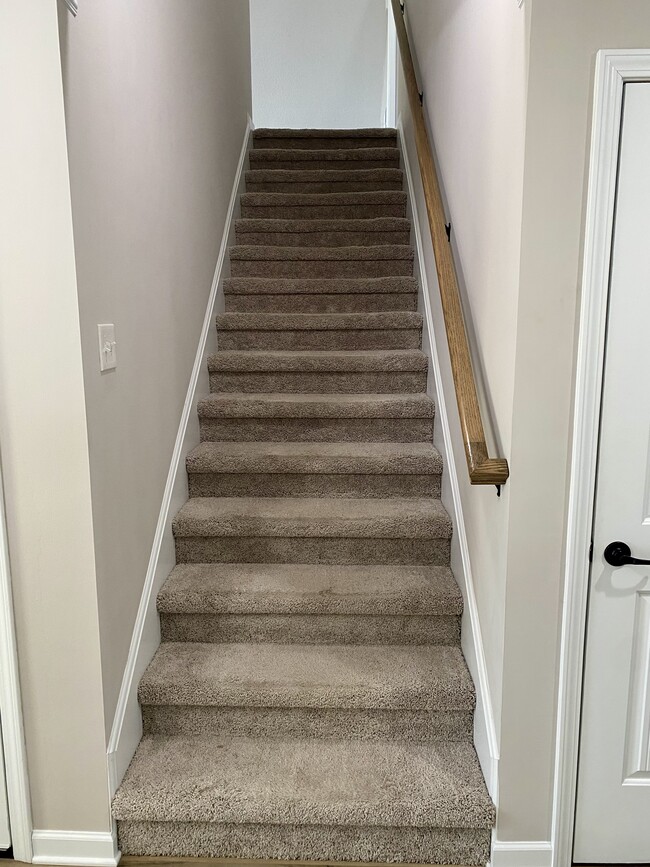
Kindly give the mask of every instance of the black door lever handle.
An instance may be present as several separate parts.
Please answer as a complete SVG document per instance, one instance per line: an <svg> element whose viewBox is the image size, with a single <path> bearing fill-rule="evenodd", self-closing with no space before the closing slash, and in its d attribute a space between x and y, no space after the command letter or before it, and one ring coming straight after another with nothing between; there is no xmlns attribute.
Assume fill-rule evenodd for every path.
<svg viewBox="0 0 650 867"><path fill-rule="evenodd" d="M645 565L650 565L650 560L639 559L631 556L631 548L625 543L620 541L616 541L608 544L603 553L605 561L610 565L615 567L619 567L630 564Z"/></svg>

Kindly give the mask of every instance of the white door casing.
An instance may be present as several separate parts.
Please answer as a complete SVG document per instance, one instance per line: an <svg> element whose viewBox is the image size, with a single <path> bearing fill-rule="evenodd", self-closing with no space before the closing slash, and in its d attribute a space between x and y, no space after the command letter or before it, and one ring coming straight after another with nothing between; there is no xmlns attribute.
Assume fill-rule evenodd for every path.
<svg viewBox="0 0 650 867"><path fill-rule="evenodd" d="M650 557L650 192L650 83L630 83L625 88L610 289L593 536L594 552L590 578L575 830L574 861L585 863L643 863L650 859L650 566L626 565L617 568L604 560L603 551L610 542L623 540L637 557Z"/></svg>

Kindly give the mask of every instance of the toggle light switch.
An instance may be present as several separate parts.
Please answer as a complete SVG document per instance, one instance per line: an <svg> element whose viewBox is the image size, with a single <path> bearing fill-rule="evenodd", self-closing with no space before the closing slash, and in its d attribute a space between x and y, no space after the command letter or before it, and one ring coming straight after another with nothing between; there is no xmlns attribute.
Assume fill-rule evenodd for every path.
<svg viewBox="0 0 650 867"><path fill-rule="evenodd" d="M115 333L115 329L114 324L99 324L98 329L100 364L100 371L104 371L116 368L117 363Z"/></svg>

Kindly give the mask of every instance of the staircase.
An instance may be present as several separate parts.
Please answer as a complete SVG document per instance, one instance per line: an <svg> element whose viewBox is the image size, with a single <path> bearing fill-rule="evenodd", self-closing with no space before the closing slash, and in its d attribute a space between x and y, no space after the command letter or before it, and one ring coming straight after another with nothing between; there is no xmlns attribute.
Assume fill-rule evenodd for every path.
<svg viewBox="0 0 650 867"><path fill-rule="evenodd" d="M471 740L475 693L460 647L461 595L449 568L451 523L440 501L441 458L432 445L434 405L426 393L427 358L420 350L421 328L403 181L394 129L344 131L256 130L225 291L225 312L217 317L219 352L209 360L211 394L198 404L202 442L187 458L190 498L173 523L178 563L158 597L163 642L139 685L145 735L112 805L124 854L143 855L484 865L488 861L494 813Z"/></svg>

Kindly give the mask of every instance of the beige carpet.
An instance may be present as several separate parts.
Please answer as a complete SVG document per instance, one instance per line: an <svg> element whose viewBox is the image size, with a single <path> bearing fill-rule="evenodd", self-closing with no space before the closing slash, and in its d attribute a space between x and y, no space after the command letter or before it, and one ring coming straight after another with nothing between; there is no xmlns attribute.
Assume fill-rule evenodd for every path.
<svg viewBox="0 0 650 867"><path fill-rule="evenodd" d="M461 596L449 567L451 523L440 501L442 462L433 445L434 403L426 393L428 362L420 347L422 326L395 130L257 130L231 254L231 275L224 283L225 311L216 318L219 352L209 360L210 392L198 405L202 442L187 458L190 498L174 519L177 564L157 599L163 642L138 687L145 735L113 803L122 852L127 855L424 863L480 865L488 861L494 813L471 740L475 691L460 648Z"/></svg>

